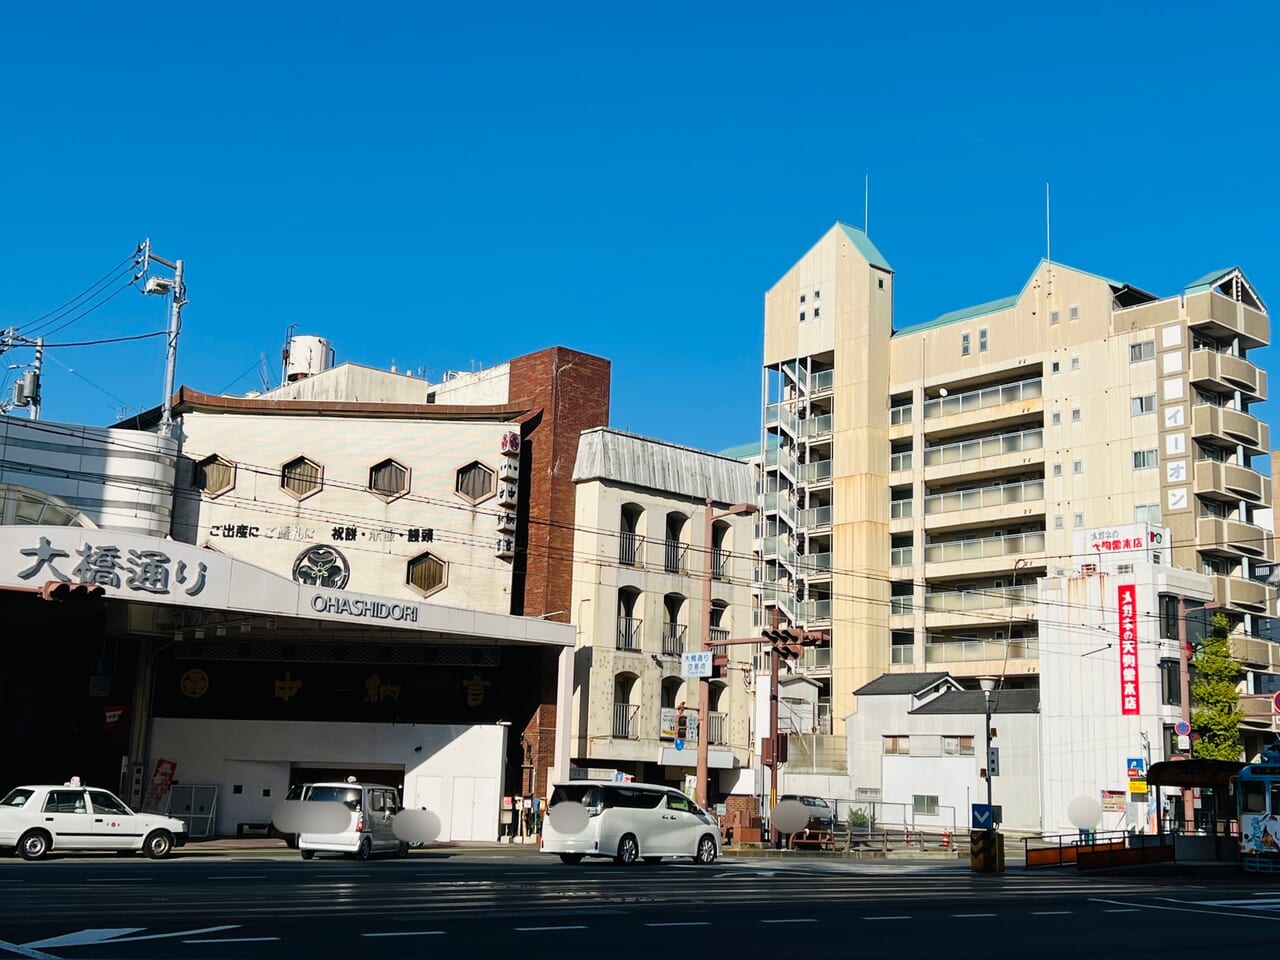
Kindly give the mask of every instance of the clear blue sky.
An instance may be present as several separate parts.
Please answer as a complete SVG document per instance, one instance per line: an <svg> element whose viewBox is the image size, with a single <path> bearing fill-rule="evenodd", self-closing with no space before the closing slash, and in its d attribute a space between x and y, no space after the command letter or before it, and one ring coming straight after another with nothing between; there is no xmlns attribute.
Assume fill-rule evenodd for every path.
<svg viewBox="0 0 1280 960"><path fill-rule="evenodd" d="M558 343L613 360L613 426L715 450L757 437L763 293L836 219L862 223L864 174L871 174L871 236L898 272L896 314L899 327L1018 290L1044 252L1043 183L1052 181L1054 258L1168 296L1208 270L1240 264L1273 308L1280 303L1280 210L1274 161L1280 138L1273 46L1280 18L1267 4L767 4L750 2L357 4L9 4L0 15L1 148L0 326L24 324L81 291L150 235L161 256L186 259L189 294L177 379L205 391L255 389L259 353L276 379L286 326L332 338L340 360L441 372L490 364ZM107 424L121 406L154 407L162 396L162 340L59 352L47 366L45 419ZM164 325L163 301L127 291L55 338L80 339L148 332Z"/></svg>

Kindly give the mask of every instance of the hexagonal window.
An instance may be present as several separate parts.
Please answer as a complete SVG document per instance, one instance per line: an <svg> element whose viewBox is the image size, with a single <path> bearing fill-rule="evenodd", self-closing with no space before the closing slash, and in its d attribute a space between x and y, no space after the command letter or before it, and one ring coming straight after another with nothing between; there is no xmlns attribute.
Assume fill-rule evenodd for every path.
<svg viewBox="0 0 1280 960"><path fill-rule="evenodd" d="M209 497L216 497L234 488L236 467L234 463L216 454L202 459L193 466L193 486Z"/></svg>
<svg viewBox="0 0 1280 960"><path fill-rule="evenodd" d="M318 464L305 457L300 456L286 463L281 470L281 486L284 491L298 500L304 499L318 492L323 486L323 468Z"/></svg>
<svg viewBox="0 0 1280 960"><path fill-rule="evenodd" d="M447 587L447 563L430 553L423 553L408 561L406 583L427 597Z"/></svg>
<svg viewBox="0 0 1280 960"><path fill-rule="evenodd" d="M371 467L369 473L368 488L373 494L389 501L407 493L409 488L409 469L393 459L386 459Z"/></svg>
<svg viewBox="0 0 1280 960"><path fill-rule="evenodd" d="M456 492L462 497L472 503L477 503L494 495L496 472L478 461L473 462L459 469L456 475Z"/></svg>

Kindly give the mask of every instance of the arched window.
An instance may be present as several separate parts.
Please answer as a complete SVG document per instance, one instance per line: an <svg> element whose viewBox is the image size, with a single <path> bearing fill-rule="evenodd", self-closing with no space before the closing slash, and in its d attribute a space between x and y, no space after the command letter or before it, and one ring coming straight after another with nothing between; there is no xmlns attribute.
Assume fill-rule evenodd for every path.
<svg viewBox="0 0 1280 960"><path fill-rule="evenodd" d="M715 579L724 580L729 576L729 549L731 527L727 521L719 520L712 525L712 541L711 545L712 575Z"/></svg>
<svg viewBox="0 0 1280 960"><path fill-rule="evenodd" d="M616 675L614 679L614 692L612 736L616 738L635 739L637 735L636 717L639 710L640 680L635 673L623 672Z"/></svg>
<svg viewBox="0 0 1280 960"><path fill-rule="evenodd" d="M688 531L689 521L686 515L676 512L669 512L666 517L664 552L664 572L678 574L687 574Z"/></svg>
<svg viewBox="0 0 1280 960"><path fill-rule="evenodd" d="M712 601L711 616L711 629L710 633L711 639L724 641L730 639L730 625L728 611L728 605L725 601L717 599Z"/></svg>
<svg viewBox="0 0 1280 960"><path fill-rule="evenodd" d="M662 629L662 653L667 656L680 656L686 650L687 621L687 602L685 597L677 593L669 593L664 598L664 617Z"/></svg>
<svg viewBox="0 0 1280 960"><path fill-rule="evenodd" d="M729 697L726 683L722 681L712 681L706 686L709 691L708 708L708 744L724 745L728 743L728 715L727 710Z"/></svg>
<svg viewBox="0 0 1280 960"><path fill-rule="evenodd" d="M616 650L637 651L641 650L641 633L642 619L639 615L642 611L641 592L632 586L619 589L618 598Z"/></svg>
<svg viewBox="0 0 1280 960"><path fill-rule="evenodd" d="M636 504L624 504L621 509L620 528L619 563L626 566L636 566L642 563L642 556L644 508Z"/></svg>
<svg viewBox="0 0 1280 960"><path fill-rule="evenodd" d="M96 525L72 505L60 498L29 487L15 484L0 483L0 526L22 524L27 525L70 526L95 529Z"/></svg>

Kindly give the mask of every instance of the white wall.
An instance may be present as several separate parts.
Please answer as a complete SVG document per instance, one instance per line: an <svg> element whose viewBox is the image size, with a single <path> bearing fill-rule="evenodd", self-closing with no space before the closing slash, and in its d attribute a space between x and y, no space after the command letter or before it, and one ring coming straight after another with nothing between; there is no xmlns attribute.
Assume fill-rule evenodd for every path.
<svg viewBox="0 0 1280 960"><path fill-rule="evenodd" d="M411 808L424 805L442 819L441 840L496 840L503 779L506 728L496 725L401 725L354 723L268 722L158 718L154 720L149 772L158 757L176 761L176 779L185 784L218 786L216 825L218 834L233 835L239 822L265 822L288 791L290 766L404 767L404 805ZM244 793L234 796L232 786L241 783ZM270 789L270 797L262 798L262 789Z"/></svg>

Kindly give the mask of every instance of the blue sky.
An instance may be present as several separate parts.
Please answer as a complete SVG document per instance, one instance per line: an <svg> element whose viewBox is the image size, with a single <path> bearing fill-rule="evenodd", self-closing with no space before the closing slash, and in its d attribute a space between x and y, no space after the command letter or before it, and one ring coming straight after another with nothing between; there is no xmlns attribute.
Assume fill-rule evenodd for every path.
<svg viewBox="0 0 1280 960"><path fill-rule="evenodd" d="M871 178L871 236L895 268L898 326L1018 291L1044 251L1044 181L1053 182L1053 258L1169 296L1206 271L1239 263L1268 302L1280 302L1274 37L1280 16L1264 4L1233 4L1230 14L1187 3L1034 5L674 3L333 4L311 3L8 6L0 16L4 189L0 194L0 327L25 324L83 290L149 235L161 256L186 260L189 293L177 380L208 392L253 390L260 353L275 379L287 325L333 339L339 359L440 373L494 363L559 343L613 360L613 426L712 450L757 437L763 293L836 219L862 224L864 175ZM106 424L124 407L154 407L162 396L162 340L49 352L44 418ZM57 335L71 341L148 332L164 326L164 303L129 290Z"/></svg>

